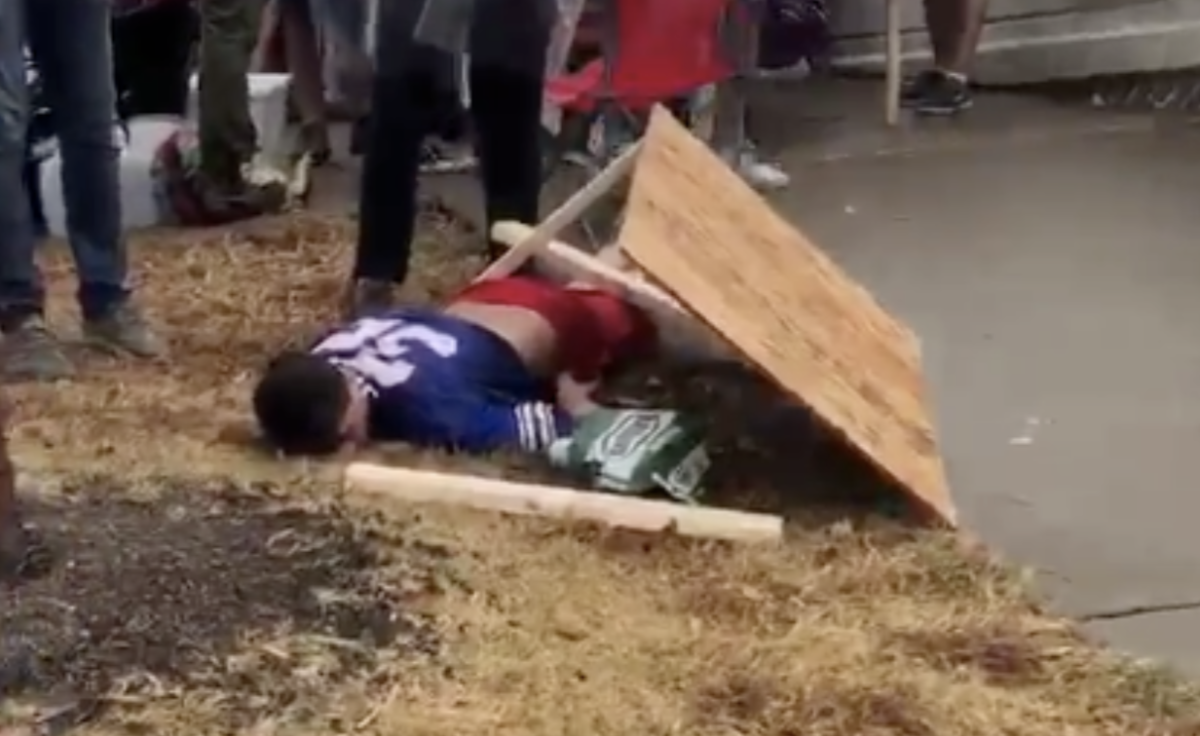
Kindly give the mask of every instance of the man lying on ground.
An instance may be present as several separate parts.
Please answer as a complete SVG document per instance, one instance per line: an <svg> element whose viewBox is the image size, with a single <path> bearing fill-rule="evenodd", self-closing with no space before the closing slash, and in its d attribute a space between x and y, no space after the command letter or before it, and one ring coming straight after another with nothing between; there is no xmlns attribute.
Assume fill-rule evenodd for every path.
<svg viewBox="0 0 1200 736"><path fill-rule="evenodd" d="M560 437L570 435L576 420L594 410L589 389L601 372L613 365L648 354L656 344L654 327L642 312L613 294L581 283L563 287L530 277L513 277L474 283L442 307L416 307L392 310L357 319L326 335L310 351L285 353L272 362L254 391L253 404L265 438L283 454L324 455L371 440L399 440L418 445L473 452L518 449L539 453Z"/></svg>

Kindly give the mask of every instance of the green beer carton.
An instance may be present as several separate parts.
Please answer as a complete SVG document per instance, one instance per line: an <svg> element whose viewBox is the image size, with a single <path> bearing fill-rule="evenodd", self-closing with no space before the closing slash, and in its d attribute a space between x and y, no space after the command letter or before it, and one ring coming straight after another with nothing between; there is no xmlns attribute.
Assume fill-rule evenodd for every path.
<svg viewBox="0 0 1200 736"><path fill-rule="evenodd" d="M548 449L549 458L556 466L566 468L588 477L598 489L625 494L639 494L659 489L675 499L687 503L696 503L702 494L702 485L711 463L700 430L675 411L663 410L600 408L579 420L572 435L555 441Z"/></svg>

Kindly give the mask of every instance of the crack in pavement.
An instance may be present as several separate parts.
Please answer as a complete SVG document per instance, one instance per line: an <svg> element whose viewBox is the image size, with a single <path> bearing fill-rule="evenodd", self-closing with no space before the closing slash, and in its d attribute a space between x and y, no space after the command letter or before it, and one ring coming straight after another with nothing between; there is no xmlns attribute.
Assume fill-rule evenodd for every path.
<svg viewBox="0 0 1200 736"><path fill-rule="evenodd" d="M1200 599L1196 600L1182 601L1155 604L1143 604L1090 612L1076 615L1076 619L1084 623L1099 621L1117 620L1157 614L1194 610L1200 610Z"/></svg>

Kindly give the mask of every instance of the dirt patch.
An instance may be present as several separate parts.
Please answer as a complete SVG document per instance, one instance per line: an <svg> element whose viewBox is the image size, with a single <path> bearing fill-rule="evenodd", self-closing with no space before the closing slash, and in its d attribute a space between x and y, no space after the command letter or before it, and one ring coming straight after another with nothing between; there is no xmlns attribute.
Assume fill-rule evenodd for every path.
<svg viewBox="0 0 1200 736"><path fill-rule="evenodd" d="M436 571L449 553L439 548L405 542L396 528L384 533L354 521L332 505L301 505L271 493L252 493L225 483L173 483L137 489L137 497L109 478L73 480L52 497L29 504L30 517L54 552L55 564L47 576L0 591L0 681L9 695L65 695L94 702L115 696L127 699L183 686L221 691L230 710L251 705L258 714L279 710L346 679L372 673L383 661L405 651L415 656L434 656L439 643L421 599L437 593ZM317 667L320 679L297 676L302 669Z"/></svg>
<svg viewBox="0 0 1200 736"><path fill-rule="evenodd" d="M976 673L991 683L1004 686L1016 686L1042 683L1054 670L1054 652L1061 647L1078 644L1079 639L1073 632L1065 630L1049 631L1039 633L1015 630L1001 624L981 626L970 631L940 630L926 630L897 633L896 642L912 655L937 668L947 671L968 671Z"/></svg>
<svg viewBox="0 0 1200 736"><path fill-rule="evenodd" d="M696 695L694 718L704 724L719 723L739 733L759 733L774 736L804 736L815 733L860 734L887 734L891 736L936 736L933 713L921 701L920 693L907 686L891 686L882 682L877 690L867 691L838 682L818 681L794 692L777 692L778 683L747 678L742 674L716 673L713 683L701 687Z"/></svg>

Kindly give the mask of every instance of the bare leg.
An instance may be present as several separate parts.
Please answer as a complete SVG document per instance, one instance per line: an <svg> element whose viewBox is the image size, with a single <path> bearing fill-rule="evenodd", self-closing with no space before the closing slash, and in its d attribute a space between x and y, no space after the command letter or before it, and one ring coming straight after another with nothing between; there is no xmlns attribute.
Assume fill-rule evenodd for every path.
<svg viewBox="0 0 1200 736"><path fill-rule="evenodd" d="M279 0L269 0L263 9L259 26L256 43L251 59L250 71L254 73L277 73L285 71L285 67L280 50L282 35Z"/></svg>
<svg viewBox="0 0 1200 736"><path fill-rule="evenodd" d="M986 18L987 0L925 0L926 19L934 54L934 64L937 69L954 74L968 76Z"/></svg>
<svg viewBox="0 0 1200 736"><path fill-rule="evenodd" d="M953 45L954 30L953 25L957 12L954 6L961 0L924 0L923 6L926 25L933 53L935 67L940 69L946 58L946 50Z"/></svg>
<svg viewBox="0 0 1200 736"><path fill-rule="evenodd" d="M971 69L986 19L987 0L956 0L954 4L958 11L952 40L948 40L944 55L939 67L947 71L965 76L970 74Z"/></svg>
<svg viewBox="0 0 1200 736"><path fill-rule="evenodd" d="M292 76L293 92L301 120L305 146L317 159L324 160L329 156L329 142L321 60L315 26L307 0L284 0L280 7L286 65Z"/></svg>
<svg viewBox="0 0 1200 736"><path fill-rule="evenodd" d="M902 101L904 105L924 115L954 115L972 106L969 77L986 16L987 0L925 0L926 17L934 58L933 68L913 79L904 90Z"/></svg>

